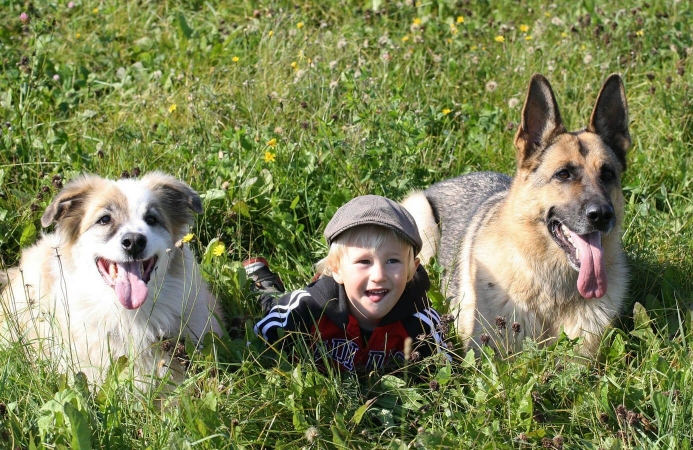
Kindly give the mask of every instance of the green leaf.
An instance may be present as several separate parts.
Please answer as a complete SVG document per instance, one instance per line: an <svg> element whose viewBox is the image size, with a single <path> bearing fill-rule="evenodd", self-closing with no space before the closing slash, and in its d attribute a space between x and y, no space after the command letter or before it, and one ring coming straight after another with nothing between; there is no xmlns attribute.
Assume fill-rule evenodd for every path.
<svg viewBox="0 0 693 450"><path fill-rule="evenodd" d="M189 39L192 35L193 31L189 26L185 17L182 13L179 13L177 18L179 27L182 32L185 39Z"/></svg>
<svg viewBox="0 0 693 450"><path fill-rule="evenodd" d="M24 228L21 235L20 240L20 246L24 248L34 243L36 239L37 233L37 229L33 222L29 222Z"/></svg>
<svg viewBox="0 0 693 450"><path fill-rule="evenodd" d="M202 198L206 204L210 203L216 200L222 200L226 198L226 191L219 189L209 189L205 193L201 195Z"/></svg>
<svg viewBox="0 0 693 450"><path fill-rule="evenodd" d="M232 206L231 210L244 217L249 218L251 217L250 213L250 209L245 201L238 201Z"/></svg>
<svg viewBox="0 0 693 450"><path fill-rule="evenodd" d="M377 398L372 398L374 399L367 400L365 404L359 407L354 414L351 420L353 423L358 424L360 423L365 413L377 400Z"/></svg>
<svg viewBox="0 0 693 450"><path fill-rule="evenodd" d="M446 385L450 380L451 378L451 366L449 363L441 367L436 375L436 381L442 386Z"/></svg>
<svg viewBox="0 0 693 450"><path fill-rule="evenodd" d="M72 433L72 439L71 444L73 449L91 449L91 432L87 416L85 411L80 411L70 403L64 403L64 411L70 422Z"/></svg>

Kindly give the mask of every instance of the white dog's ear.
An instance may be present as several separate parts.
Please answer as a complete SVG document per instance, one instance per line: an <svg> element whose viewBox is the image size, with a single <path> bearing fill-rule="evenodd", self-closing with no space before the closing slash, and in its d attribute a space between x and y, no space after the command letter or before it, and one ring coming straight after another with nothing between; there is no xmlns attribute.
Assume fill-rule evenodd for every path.
<svg viewBox="0 0 693 450"><path fill-rule="evenodd" d="M164 208L170 211L181 213L188 209L198 214L203 213L202 202L198 193L187 184L169 175L164 174L160 172L150 172L142 178L142 182L147 184L158 196Z"/></svg>
<svg viewBox="0 0 693 450"><path fill-rule="evenodd" d="M517 151L518 168L529 168L531 164L549 144L554 136L565 132L558 106L551 85L545 77L539 74L534 74L531 78L522 112L522 120L514 140Z"/></svg>
<svg viewBox="0 0 693 450"><path fill-rule="evenodd" d="M76 219L77 224L82 219L83 207L84 201L89 194L93 192L98 192L97 184L101 178L89 175L85 175L70 182L57 194L42 216L41 223L43 227L47 227L53 223L63 221L70 218Z"/></svg>

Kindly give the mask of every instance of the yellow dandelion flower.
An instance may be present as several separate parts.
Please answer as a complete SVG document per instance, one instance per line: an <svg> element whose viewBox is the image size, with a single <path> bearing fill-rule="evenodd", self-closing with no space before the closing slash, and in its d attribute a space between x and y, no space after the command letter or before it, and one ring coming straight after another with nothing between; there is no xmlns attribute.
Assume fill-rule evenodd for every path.
<svg viewBox="0 0 693 450"><path fill-rule="evenodd" d="M276 155L270 151L268 150L266 150L264 156L264 161L267 163L274 162L276 158Z"/></svg>
<svg viewBox="0 0 693 450"><path fill-rule="evenodd" d="M194 235L193 233L189 233L184 236L183 235L182 241L183 243L187 243L191 242L194 237Z"/></svg>
<svg viewBox="0 0 693 450"><path fill-rule="evenodd" d="M80 39L81 38L81 34L80 33L76 33L75 36L76 39Z"/></svg>
<svg viewBox="0 0 693 450"><path fill-rule="evenodd" d="M562 32L561 35L562 38L567 38L568 36L569 35L565 32Z"/></svg>
<svg viewBox="0 0 693 450"><path fill-rule="evenodd" d="M547 17L551 17L551 14L549 12L545 12L544 16L545 14L545 17L549 18Z"/></svg>
<svg viewBox="0 0 693 450"><path fill-rule="evenodd" d="M296 25L298 29L300 29L304 27L304 23L302 22L298 22L297 25Z"/></svg>
<svg viewBox="0 0 693 450"><path fill-rule="evenodd" d="M413 22L414 25L421 25L421 19L417 17L417 18L414 19Z"/></svg>
<svg viewBox="0 0 693 450"><path fill-rule="evenodd" d="M268 36L271 37L274 35L274 31L272 30L271 29L268 33Z"/></svg>
<svg viewBox="0 0 693 450"><path fill-rule="evenodd" d="M502 43L506 40L505 39L504 36L499 35L494 38L495 42Z"/></svg>
<svg viewBox="0 0 693 450"><path fill-rule="evenodd" d="M639 36L644 36L644 31L645 30L641 29L637 31L636 30L636 35Z"/></svg>
<svg viewBox="0 0 693 450"><path fill-rule="evenodd" d="M238 56L234 56L233 58L232 56L232 61L235 63L239 62L240 58Z"/></svg>
<svg viewBox="0 0 693 450"><path fill-rule="evenodd" d="M212 254L217 257L223 255L226 249L224 242L218 241L212 250Z"/></svg>
<svg viewBox="0 0 693 450"><path fill-rule="evenodd" d="M459 24L464 23L464 19L465 20L463 16L459 16L456 18L456 22Z"/></svg>
<svg viewBox="0 0 693 450"><path fill-rule="evenodd" d="M529 26L522 24L519 28L521 32L525 33L529 30Z"/></svg>
<svg viewBox="0 0 693 450"><path fill-rule="evenodd" d="M297 70L298 66L297 62L296 61L292 61L291 63L291 67L295 70Z"/></svg>
<svg viewBox="0 0 693 450"><path fill-rule="evenodd" d="M402 37L402 42L406 42L411 38L407 35L406 35Z"/></svg>
<svg viewBox="0 0 693 450"><path fill-rule="evenodd" d="M471 51L475 51L479 48L475 45L474 45L473 46L472 45L470 49Z"/></svg>
<svg viewBox="0 0 693 450"><path fill-rule="evenodd" d="M441 111L443 115L447 115L450 114L451 110L452 109L446 108L445 108Z"/></svg>
<svg viewBox="0 0 693 450"><path fill-rule="evenodd" d="M94 14L98 14L99 13L99 9L98 8L94 8L93 11Z"/></svg>
<svg viewBox="0 0 693 450"><path fill-rule="evenodd" d="M274 148L277 144L277 140L276 138L272 138L265 144L267 145Z"/></svg>
<svg viewBox="0 0 693 450"><path fill-rule="evenodd" d="M454 41L450 38L449 38L445 40L447 41L446 42L449 44L453 42Z"/></svg>
<svg viewBox="0 0 693 450"><path fill-rule="evenodd" d="M177 108L177 104L173 103L175 104L171 104L168 108L169 113L171 113L175 112Z"/></svg>
<svg viewBox="0 0 693 450"><path fill-rule="evenodd" d="M528 35L523 38L527 41L532 40L532 36L530 35Z"/></svg>

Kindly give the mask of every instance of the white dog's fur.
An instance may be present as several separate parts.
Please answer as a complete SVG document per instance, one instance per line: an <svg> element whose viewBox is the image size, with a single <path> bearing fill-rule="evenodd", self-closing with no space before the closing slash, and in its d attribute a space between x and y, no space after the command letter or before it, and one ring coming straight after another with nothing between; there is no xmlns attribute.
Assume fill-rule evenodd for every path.
<svg viewBox="0 0 693 450"><path fill-rule="evenodd" d="M165 338L192 340L195 344L208 332L222 333L221 314L203 279L189 246L180 242L193 220L192 212L202 213L200 196L186 184L161 173L146 174L141 180L127 179L112 181L92 175L83 176L66 185L47 208L40 221L44 227L56 222L55 232L45 235L33 246L24 251L19 265L2 276L10 283L2 289L0 319L3 337L28 343L59 364L60 370L85 372L90 381L103 382L109 366L121 356L127 356L133 364L135 378L140 385L147 385L149 378L165 376L169 365L166 352L162 353L158 344Z"/></svg>

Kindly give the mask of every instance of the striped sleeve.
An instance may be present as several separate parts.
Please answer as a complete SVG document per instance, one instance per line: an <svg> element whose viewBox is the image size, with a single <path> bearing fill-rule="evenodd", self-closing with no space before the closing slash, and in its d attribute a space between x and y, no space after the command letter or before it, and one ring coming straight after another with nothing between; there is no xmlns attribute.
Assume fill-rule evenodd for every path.
<svg viewBox="0 0 693 450"><path fill-rule="evenodd" d="M261 320L257 322L254 328L255 334L260 336L270 342L276 341L278 337L278 330L282 329L286 331L308 331L313 320L310 311L309 305L314 302L308 291L302 290L297 290L289 293L277 299L275 304Z"/></svg>
<svg viewBox="0 0 693 450"><path fill-rule="evenodd" d="M418 329L415 335L410 330L410 336L415 339L423 337L422 341L416 350L421 354L421 357L426 357L438 352L444 353L450 360L450 355L445 351L447 347L444 341L444 335L441 331L441 318L437 311L430 306L422 311L413 314L413 318L412 325Z"/></svg>

